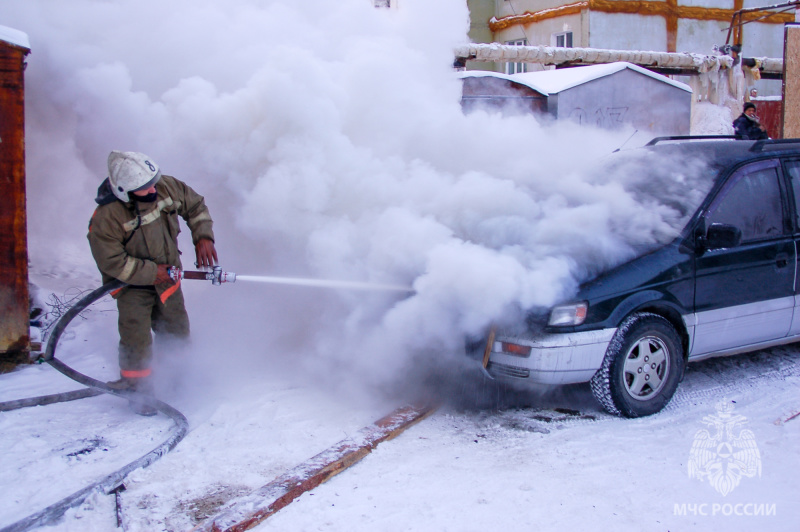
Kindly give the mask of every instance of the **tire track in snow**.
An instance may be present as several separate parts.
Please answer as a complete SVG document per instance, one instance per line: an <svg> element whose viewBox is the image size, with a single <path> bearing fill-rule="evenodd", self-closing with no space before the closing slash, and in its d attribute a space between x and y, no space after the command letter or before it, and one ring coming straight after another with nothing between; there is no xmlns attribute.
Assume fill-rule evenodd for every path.
<svg viewBox="0 0 800 532"><path fill-rule="evenodd" d="M678 388L677 392L665 409L670 412L699 400L705 400L748 390L759 388L767 384L800 377L800 353L782 350L786 352L763 351L747 354L735 355L744 358L732 359L724 358L712 359L694 364L709 364L716 373L713 378L724 381L716 386L694 389L693 383L686 380L693 380L701 375L708 377L701 369L688 375ZM789 364L778 369L752 375L752 371L757 371L762 362L767 363L773 362L774 358L783 358ZM732 367L717 369L721 366L730 365L742 361L747 367L734 368ZM751 373L742 379L740 373ZM790 355L785 358L781 355Z"/></svg>

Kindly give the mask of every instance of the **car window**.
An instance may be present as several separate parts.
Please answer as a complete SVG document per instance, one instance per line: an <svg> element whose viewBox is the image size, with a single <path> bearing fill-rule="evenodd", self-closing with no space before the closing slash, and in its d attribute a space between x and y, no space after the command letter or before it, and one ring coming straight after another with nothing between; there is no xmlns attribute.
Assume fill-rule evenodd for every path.
<svg viewBox="0 0 800 532"><path fill-rule="evenodd" d="M800 161L788 161L786 165L786 170L789 176L794 196L797 214L796 218L796 226L800 228Z"/></svg>
<svg viewBox="0 0 800 532"><path fill-rule="evenodd" d="M742 231L742 242L778 236L784 232L783 213L777 169L773 167L750 171L746 170L733 177L709 211L707 223L721 223L735 226Z"/></svg>

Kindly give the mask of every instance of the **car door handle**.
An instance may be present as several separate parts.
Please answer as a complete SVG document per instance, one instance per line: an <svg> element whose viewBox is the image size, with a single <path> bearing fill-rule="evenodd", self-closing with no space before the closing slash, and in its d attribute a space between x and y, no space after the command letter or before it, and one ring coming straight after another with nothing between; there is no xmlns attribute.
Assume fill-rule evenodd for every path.
<svg viewBox="0 0 800 532"><path fill-rule="evenodd" d="M789 258L787 253L779 253L776 257L776 264L778 268L783 268L787 266L788 264L788 258Z"/></svg>

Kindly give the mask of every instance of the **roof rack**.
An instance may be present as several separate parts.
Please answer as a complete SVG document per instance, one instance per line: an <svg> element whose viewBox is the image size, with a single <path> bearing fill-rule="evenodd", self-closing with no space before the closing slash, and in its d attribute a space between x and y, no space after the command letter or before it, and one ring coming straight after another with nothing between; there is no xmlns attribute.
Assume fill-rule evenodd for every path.
<svg viewBox="0 0 800 532"><path fill-rule="evenodd" d="M755 152L761 152L769 150L775 150L800 148L800 138L792 138L788 139L772 139L760 140L756 142L751 146L750 151Z"/></svg>
<svg viewBox="0 0 800 532"><path fill-rule="evenodd" d="M740 137L729 135L690 135L686 136L667 136L654 138L645 146L653 146L660 142L669 141L694 140L706 140L713 139L720 140L724 139L731 140L739 139Z"/></svg>

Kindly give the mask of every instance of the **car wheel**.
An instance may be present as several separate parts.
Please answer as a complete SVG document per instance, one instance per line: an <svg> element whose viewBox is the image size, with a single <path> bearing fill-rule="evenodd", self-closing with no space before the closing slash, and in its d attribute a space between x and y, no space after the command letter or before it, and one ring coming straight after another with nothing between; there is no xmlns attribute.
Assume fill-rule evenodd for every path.
<svg viewBox="0 0 800 532"><path fill-rule="evenodd" d="M590 384L594 396L609 413L630 417L639 417L653 414L663 409L673 396L682 377L685 363L682 342L674 326L662 316L650 313L638 313L630 316L623 321L608 347L601 367L593 377Z"/></svg>

